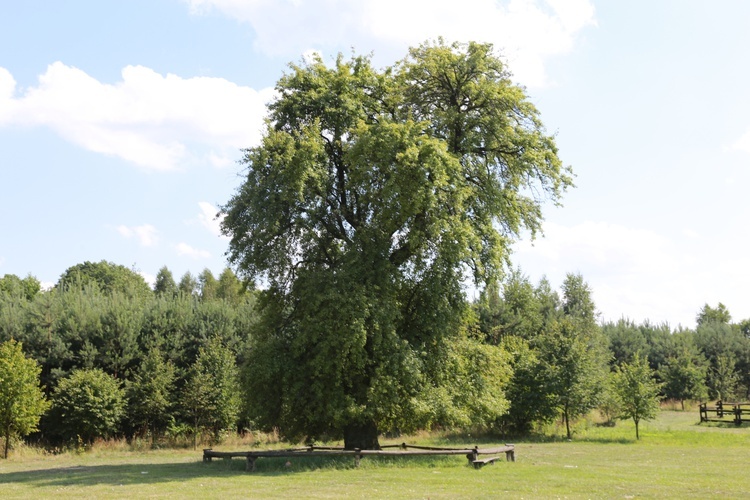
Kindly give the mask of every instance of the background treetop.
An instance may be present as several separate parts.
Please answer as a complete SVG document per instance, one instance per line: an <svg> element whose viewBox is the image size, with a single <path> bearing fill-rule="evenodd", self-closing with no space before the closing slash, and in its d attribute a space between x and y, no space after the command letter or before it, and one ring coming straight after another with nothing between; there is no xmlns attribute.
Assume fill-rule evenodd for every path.
<svg viewBox="0 0 750 500"><path fill-rule="evenodd" d="M99 262L86 261L68 268L62 275L55 286L61 287L95 285L105 293L118 292L137 297L146 297L152 295L152 290L141 275L125 266L103 260Z"/></svg>

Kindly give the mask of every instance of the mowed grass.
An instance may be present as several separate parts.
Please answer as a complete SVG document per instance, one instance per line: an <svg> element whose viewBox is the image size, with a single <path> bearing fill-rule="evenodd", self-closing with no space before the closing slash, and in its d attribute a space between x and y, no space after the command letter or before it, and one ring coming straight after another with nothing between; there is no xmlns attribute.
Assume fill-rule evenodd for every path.
<svg viewBox="0 0 750 500"><path fill-rule="evenodd" d="M599 427L589 422L579 423L572 441L553 436L516 442L516 463L499 462L479 470L469 467L463 457L363 459L358 469L349 458L295 459L288 468L284 460L258 459L256 473L245 473L243 460L203 462L201 450L165 450L138 452L103 448L85 453L44 456L30 452L21 452L6 460L0 460L0 498L220 498L489 498L496 497L529 498L673 498L716 496L727 498L750 497L750 483L746 476L750 458L750 428L699 424L697 412L663 411L657 420L640 424L642 439L636 443L633 423L620 421L616 427ZM503 443L468 437L420 436L400 439L412 443L486 447Z"/></svg>

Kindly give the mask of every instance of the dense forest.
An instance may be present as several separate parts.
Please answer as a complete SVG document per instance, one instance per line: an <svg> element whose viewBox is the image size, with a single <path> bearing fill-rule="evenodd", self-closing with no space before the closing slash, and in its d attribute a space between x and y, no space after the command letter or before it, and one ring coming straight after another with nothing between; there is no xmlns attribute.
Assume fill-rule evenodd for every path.
<svg viewBox="0 0 750 500"><path fill-rule="evenodd" d="M84 443L107 437L196 440L219 440L225 433L275 427L255 418L266 394L250 379L254 368L247 363L258 321L256 303L265 293L243 283L227 268L217 279L206 269L196 279L188 273L176 282L166 267L161 269L152 290L138 274L125 267L103 261L70 267L51 290L41 290L36 278L5 275L0 281L0 344L13 339L21 345L24 355L39 364L38 380L50 405L30 439L49 445ZM704 306L697 314L696 329L671 329L668 325L638 324L627 319L599 324L589 285L578 275L568 275L558 294L546 279L534 285L518 270L501 282L488 286L462 317L462 333L442 369L451 381L416 425L437 428L477 428L502 435L529 433L540 424L561 418L566 424L596 408L610 421L619 415L611 384L618 367L644 357L660 387L660 397L676 400L746 399L750 385L750 333L747 320L734 324L725 306ZM320 439L336 435L293 436ZM440 397L453 400L451 405L441 403ZM383 431L413 430L385 427Z"/></svg>

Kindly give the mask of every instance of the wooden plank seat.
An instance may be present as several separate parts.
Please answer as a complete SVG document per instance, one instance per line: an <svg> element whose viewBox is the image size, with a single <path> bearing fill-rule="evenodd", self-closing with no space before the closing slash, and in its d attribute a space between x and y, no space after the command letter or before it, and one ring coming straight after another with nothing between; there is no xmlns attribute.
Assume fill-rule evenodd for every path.
<svg viewBox="0 0 750 500"><path fill-rule="evenodd" d="M505 452L507 461L515 461L515 446L510 444L500 447L480 449L476 446L472 449L462 448L443 448L408 445L404 444L384 446L379 450L348 450L338 447L317 447L311 446L303 448L282 449L277 450L239 451L216 451L209 448L203 450L203 462L211 462L213 458L221 458L227 460L234 458L242 457L246 458L246 471L255 471L255 461L259 458L283 458L321 456L349 456L354 458L355 466L359 465L360 459L364 456L427 456L450 455L464 455L476 468L480 468L483 464L477 466L476 461L481 461L478 455L497 455ZM487 463L493 463L499 457L492 457L488 459L482 459Z"/></svg>

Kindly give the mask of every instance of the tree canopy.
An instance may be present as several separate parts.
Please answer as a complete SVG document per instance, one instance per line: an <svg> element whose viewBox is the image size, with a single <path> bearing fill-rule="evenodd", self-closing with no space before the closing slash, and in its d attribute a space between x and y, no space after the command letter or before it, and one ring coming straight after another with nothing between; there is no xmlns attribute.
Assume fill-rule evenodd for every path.
<svg viewBox="0 0 750 500"><path fill-rule="evenodd" d="M497 278L507 262L510 243L526 230L533 235L541 228L543 202L556 202L572 183L569 169L561 164L553 136L546 134L537 111L488 43L446 44L441 40L411 49L404 61L378 72L366 56L339 57L328 67L320 57L292 66L276 87L278 98L269 106L270 116L261 144L245 151L246 179L224 208L223 232L231 237L228 258L247 279L269 285L260 302L262 319L248 367L251 398L255 398L256 420L266 426L277 425L288 435L315 437L344 434L346 446L377 447L377 427L403 427L433 421L437 417L425 402L439 392L453 409L465 404L445 388L451 384L436 367L449 350L445 343L461 337L466 301L461 288L467 276L482 284ZM506 405L498 400L494 413L502 413Z"/></svg>
<svg viewBox="0 0 750 500"><path fill-rule="evenodd" d="M151 289L142 276L135 271L121 265L103 260L99 262L87 261L68 268L61 276L55 287L62 287L94 285L106 293L118 292L137 297L146 297L151 295Z"/></svg>

